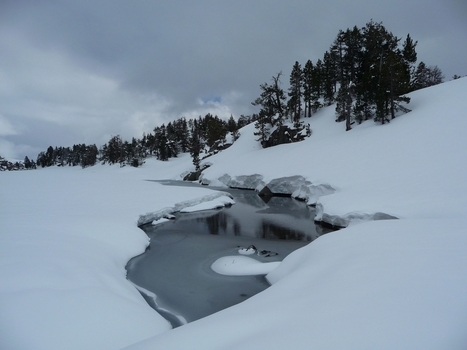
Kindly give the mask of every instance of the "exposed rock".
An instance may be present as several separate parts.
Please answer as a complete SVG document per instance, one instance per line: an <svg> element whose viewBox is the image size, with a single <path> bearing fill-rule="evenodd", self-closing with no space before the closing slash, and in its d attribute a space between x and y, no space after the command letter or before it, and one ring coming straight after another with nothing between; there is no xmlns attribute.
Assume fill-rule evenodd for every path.
<svg viewBox="0 0 467 350"><path fill-rule="evenodd" d="M201 166L200 170L187 173L183 178L183 181L197 181L200 179L202 172L203 171L211 166L211 163L206 163L202 165Z"/></svg>
<svg viewBox="0 0 467 350"><path fill-rule="evenodd" d="M200 178L202 171L200 170L198 171L190 172L186 175L183 177L183 181L196 181Z"/></svg>
<svg viewBox="0 0 467 350"><path fill-rule="evenodd" d="M222 140L218 140L214 142L214 143L210 148L208 152L212 154L215 154L230 147L232 144L233 143L229 143Z"/></svg>
<svg viewBox="0 0 467 350"><path fill-rule="evenodd" d="M264 186L263 176L259 174L247 175L243 175L231 177L230 175L226 174L221 177L218 180L225 185L231 188L248 189L255 190L259 185L260 187Z"/></svg>
<svg viewBox="0 0 467 350"><path fill-rule="evenodd" d="M256 189L260 195L269 196L291 196L298 199L307 199L310 192L308 187L311 186L311 182L307 181L303 176L297 175L295 176L283 177L272 180L263 187Z"/></svg>
<svg viewBox="0 0 467 350"><path fill-rule="evenodd" d="M306 137L311 135L311 131L308 126L302 126L298 128L292 128L287 125L283 125L278 127L269 135L268 139L262 142L263 148L275 146L281 144L296 142L304 140Z"/></svg>

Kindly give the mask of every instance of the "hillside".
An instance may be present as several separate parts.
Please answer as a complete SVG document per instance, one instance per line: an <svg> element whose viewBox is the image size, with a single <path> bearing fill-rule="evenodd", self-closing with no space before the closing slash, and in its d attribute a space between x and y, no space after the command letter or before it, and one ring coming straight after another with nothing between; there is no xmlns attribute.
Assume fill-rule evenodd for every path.
<svg viewBox="0 0 467 350"><path fill-rule="evenodd" d="M343 123L334 123L334 105L324 109L305 121L310 123L313 134L303 142L265 149L261 149L251 136L254 129L252 124L241 131L242 137L233 147L207 160L214 165L204 172L204 178L213 182L226 173L233 177L243 175L262 174L266 183L276 178L300 174L315 185L328 184L337 190L335 194L320 198L319 202L324 206L324 212L330 215L346 216L355 213L372 213L381 212L400 218L444 218L457 217L467 212L467 187L464 183L466 167L467 126L465 92L467 88L467 79L465 78L415 92L410 95L412 112L394 119L390 124L380 125L372 121L367 121L346 133Z"/></svg>
<svg viewBox="0 0 467 350"><path fill-rule="evenodd" d="M144 251L149 239L135 226L139 216L213 198L210 188L176 188L145 181L149 179L180 179L180 175L193 167L187 153L167 162L148 160L142 168L99 166L83 169L54 167L35 171L2 173L0 191L2 200L0 246L0 348L48 349L53 347L83 349L121 348L140 349L232 348L357 349L463 349L467 343L465 328L467 320L467 185L465 178L467 163L467 77L410 94L412 111L381 126L370 120L346 132L343 124L335 123L333 107L323 109L308 120L314 134L303 142L262 149L254 139L252 125L242 128L240 138L232 147L204 160L212 164L203 174L204 181L218 186L228 177L259 174L264 184L281 177L300 175L312 183L308 187L315 189L324 184L332 187L336 192L317 198L317 207L325 220L343 220L349 227L322 237L290 255L266 277L273 285L265 291L234 307L173 330L149 307L125 278L124 266L130 258ZM367 221L374 213L384 213L400 219L396 220Z"/></svg>

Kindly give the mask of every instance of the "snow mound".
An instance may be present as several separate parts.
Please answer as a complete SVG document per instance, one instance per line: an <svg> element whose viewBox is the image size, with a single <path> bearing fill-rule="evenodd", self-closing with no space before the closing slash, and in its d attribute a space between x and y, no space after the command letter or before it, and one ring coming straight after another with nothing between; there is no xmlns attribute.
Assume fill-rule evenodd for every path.
<svg viewBox="0 0 467 350"><path fill-rule="evenodd" d="M281 262L273 262L263 263L259 261L249 257L245 256L227 256L217 259L211 266L212 270L219 274L233 276L260 275L265 275L269 273L279 266Z"/></svg>

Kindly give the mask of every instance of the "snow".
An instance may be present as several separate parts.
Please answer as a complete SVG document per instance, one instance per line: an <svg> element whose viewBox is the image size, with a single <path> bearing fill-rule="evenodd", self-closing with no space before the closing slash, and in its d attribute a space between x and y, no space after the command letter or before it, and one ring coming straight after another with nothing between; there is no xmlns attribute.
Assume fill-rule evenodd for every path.
<svg viewBox="0 0 467 350"><path fill-rule="evenodd" d="M226 193L220 192L218 197L208 201L203 201L195 205L186 207L180 210L180 212L187 213L191 212L208 210L221 208L227 206L235 204L235 201L231 198ZM203 199L205 198L200 198Z"/></svg>
<svg viewBox="0 0 467 350"><path fill-rule="evenodd" d="M180 207L212 200L217 201L212 206L218 207L218 199L225 196L206 188L181 188L164 186L144 179L152 177L154 166L141 169L127 168L121 169L117 166L97 166L83 170L78 168L53 168L20 172L3 172L1 176L0 197L2 201L0 215L1 228L0 241L0 349L48 349L59 348L94 349L119 348L170 329L170 325L157 313L151 309L131 283L126 280L125 266L130 258L143 252L148 244L148 237L137 226L139 215L153 209L156 213L162 208Z"/></svg>
<svg viewBox="0 0 467 350"><path fill-rule="evenodd" d="M245 256L239 255L237 256L228 256L222 257L218 259L212 264L211 268L217 273L224 275L236 276L253 275L265 275L269 273L275 269L281 262L269 262L263 263L259 261L252 258Z"/></svg>
<svg viewBox="0 0 467 350"><path fill-rule="evenodd" d="M253 125L246 126L233 146L208 158L211 166L203 172L203 182L223 186L230 182L255 188L285 177L302 178L297 194L316 205L322 219L339 223L348 228L321 237L287 257L277 266L244 260L253 258L240 255L224 257L215 264L220 272L249 273L258 266L272 284L270 288L238 305L173 330L166 321L148 306L135 287L125 279L125 265L130 258L144 252L149 240L136 224L165 218L175 211L190 208L205 209L227 204L231 199L222 193L203 188L164 186L146 179L180 179L180 174L193 169L188 154L164 163L149 159L142 168L98 166L82 170L77 168L55 168L0 174L0 349L117 349L190 348L217 349L221 348L370 349L465 349L467 344L467 234L467 168L467 77L457 80L412 93L411 112L383 125L368 121L346 133L344 124L334 122L334 108L325 108L309 119L313 135L302 142L263 149L253 138ZM398 220L372 220L391 217Z"/></svg>
<svg viewBox="0 0 467 350"><path fill-rule="evenodd" d="M192 199L177 203L171 207L166 207L160 210L154 212L150 212L140 216L138 220L138 225L141 225L159 220L162 218L170 217L173 212L190 212L220 208L221 208L235 203L228 192L217 192L211 193L202 197Z"/></svg>
<svg viewBox="0 0 467 350"><path fill-rule="evenodd" d="M251 255L257 253L257 249L252 246L251 247L245 248L241 247L238 249L238 253L242 255Z"/></svg>

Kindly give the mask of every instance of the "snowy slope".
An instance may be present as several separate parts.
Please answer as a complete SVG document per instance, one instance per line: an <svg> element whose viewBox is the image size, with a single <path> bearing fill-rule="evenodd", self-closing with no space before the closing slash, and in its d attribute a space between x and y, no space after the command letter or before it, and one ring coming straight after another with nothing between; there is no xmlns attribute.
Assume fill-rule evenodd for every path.
<svg viewBox="0 0 467 350"><path fill-rule="evenodd" d="M467 138L466 97L467 77L410 94L412 112L397 118L389 124L381 125L368 121L348 132L343 124L334 122L334 106L328 107L306 121L310 123L314 134L303 142L260 150L252 140L253 125L248 126L242 130L240 140L229 149L209 159L213 166L204 171L204 177L214 182L226 173L232 176L264 174L264 182L284 176L302 175L315 184L327 183L337 190L335 194L320 198L326 214L344 216L352 212L367 213L382 212L400 218L456 217L467 211L467 187L465 181Z"/></svg>
<svg viewBox="0 0 467 350"><path fill-rule="evenodd" d="M167 162L148 160L141 169L98 166L83 170L76 168L55 168L0 174L0 349L115 349L127 346L132 349L217 349L222 348L317 349L465 349L467 344L467 234L467 183L465 179L467 164L467 77L411 94L411 112L382 127L369 121L345 133L343 124L335 123L332 108L323 109L309 120L314 135L304 142L263 149L254 141L252 125L242 129L240 139L230 148L207 159L212 165L203 176L214 184L220 184L219 177L260 174L265 183L280 177L300 175L316 185L329 183L337 192L318 198L324 216L346 218L356 214L388 213L401 219L359 223L354 221L348 228L322 237L290 255L267 276L273 286L241 304L174 330L146 304L134 287L126 280L124 266L131 257L143 252L149 239L135 226L141 214L155 215L189 203L196 205L210 197L216 207L219 203L209 188L187 188L165 187L145 179L180 179L180 174L192 168L190 156L185 155ZM206 203L197 207L205 210Z"/></svg>

